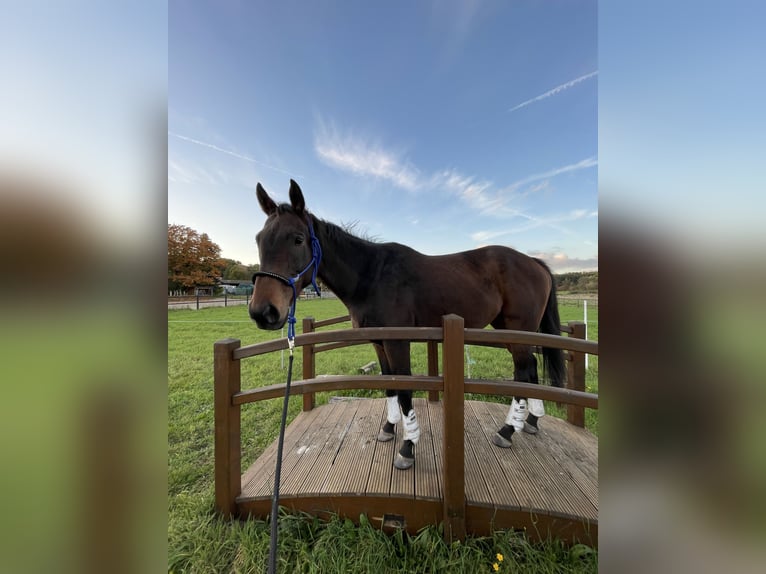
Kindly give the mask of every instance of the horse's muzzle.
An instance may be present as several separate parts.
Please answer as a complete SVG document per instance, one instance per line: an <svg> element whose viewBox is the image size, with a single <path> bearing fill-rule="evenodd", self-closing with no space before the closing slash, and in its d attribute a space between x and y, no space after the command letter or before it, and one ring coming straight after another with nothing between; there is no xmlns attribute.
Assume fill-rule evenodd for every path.
<svg viewBox="0 0 766 574"><path fill-rule="evenodd" d="M271 330L277 330L283 327L287 317L281 317L280 313L276 307L270 303L266 303L255 309L250 306L249 311L250 317L254 320L260 329Z"/></svg>

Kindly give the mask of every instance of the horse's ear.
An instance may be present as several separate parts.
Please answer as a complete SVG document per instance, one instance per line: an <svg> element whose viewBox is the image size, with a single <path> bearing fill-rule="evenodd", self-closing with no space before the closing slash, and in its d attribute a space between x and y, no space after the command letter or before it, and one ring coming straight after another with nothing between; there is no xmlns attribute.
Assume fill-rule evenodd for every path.
<svg viewBox="0 0 766 574"><path fill-rule="evenodd" d="M256 189L257 197L260 205L265 214L269 216L276 212L277 208L276 204L269 196L266 191L258 181Z"/></svg>
<svg viewBox="0 0 766 574"><path fill-rule="evenodd" d="M301 190L299 186L295 181L291 179L290 184L289 197L294 211L299 215L303 215L305 208L305 201Z"/></svg>

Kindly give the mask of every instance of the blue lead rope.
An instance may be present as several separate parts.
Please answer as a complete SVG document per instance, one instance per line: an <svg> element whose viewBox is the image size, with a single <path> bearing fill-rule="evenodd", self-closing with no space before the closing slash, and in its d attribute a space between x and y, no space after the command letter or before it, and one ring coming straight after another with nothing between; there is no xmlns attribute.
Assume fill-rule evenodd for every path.
<svg viewBox="0 0 766 574"><path fill-rule="evenodd" d="M305 273L313 266L311 282L318 296L322 296L316 281L317 272L322 256L321 246L314 232L310 217L307 222L310 234L312 253L312 259L304 269L294 277L288 278L273 272L256 272L253 276L253 284L257 276L271 277L289 285L293 291L293 298L289 309L287 321L288 325L288 332L287 337L290 354L288 368L288 372L279 433L271 516L270 547L268 569L269 574L276 574L276 560L278 537L278 523L279 491L281 472L284 438L291 381L292 375L296 317L295 313L298 296L296 284Z"/></svg>

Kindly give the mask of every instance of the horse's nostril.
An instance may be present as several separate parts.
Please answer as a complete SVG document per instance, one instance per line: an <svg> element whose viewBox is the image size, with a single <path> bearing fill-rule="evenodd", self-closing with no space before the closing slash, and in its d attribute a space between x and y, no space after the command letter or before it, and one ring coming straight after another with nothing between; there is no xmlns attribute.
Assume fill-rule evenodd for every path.
<svg viewBox="0 0 766 574"><path fill-rule="evenodd" d="M273 324L277 322L279 318L279 314L275 306L269 304L266 308L263 313L263 317L265 321L270 324Z"/></svg>
<svg viewBox="0 0 766 574"><path fill-rule="evenodd" d="M274 305L269 303L257 309L249 308L249 313L252 319L257 323L259 327L268 329L274 327L279 324L280 314L278 310Z"/></svg>

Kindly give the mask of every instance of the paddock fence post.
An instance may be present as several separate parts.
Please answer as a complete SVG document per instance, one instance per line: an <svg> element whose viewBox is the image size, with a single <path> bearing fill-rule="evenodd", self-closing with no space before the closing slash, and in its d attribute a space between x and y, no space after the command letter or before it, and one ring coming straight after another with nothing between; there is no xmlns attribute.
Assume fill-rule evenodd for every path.
<svg viewBox="0 0 766 574"><path fill-rule="evenodd" d="M438 341L428 341L427 344L428 370L428 376L438 376L439 372L438 365ZM434 390L432 391L428 391L428 400L432 402L439 402L439 390Z"/></svg>
<svg viewBox="0 0 766 574"><path fill-rule="evenodd" d="M240 406L231 404L233 395L241 390L240 361L233 359L233 351L242 345L239 339L225 339L214 343L214 410L215 428L214 432L215 472L215 505L218 512L228 517L236 513L236 497L240 494L241 486L241 429Z"/></svg>
<svg viewBox="0 0 766 574"><path fill-rule="evenodd" d="M567 376L568 382L567 387L572 390L581 391L585 391L585 352L569 351L568 371ZM567 418L568 422L576 426L585 427L584 407L575 405L567 404ZM567 323L573 331L567 336L584 340L586 336L586 327L584 322L580 321L571 321Z"/></svg>
<svg viewBox="0 0 766 574"><path fill-rule="evenodd" d="M444 429L443 484L444 506L443 516L445 541L450 543L454 540L464 540L466 533L465 498L464 437L464 321L462 317L452 314L443 317L443 339L442 358L444 385L443 396Z"/></svg>
<svg viewBox="0 0 766 574"><path fill-rule="evenodd" d="M306 380L315 378L315 357L314 344L310 345L305 345L302 347L303 371L303 379ZM315 393L303 393L303 411L309 411L313 409L315 405ZM304 317L302 324L304 334L314 332L315 330L315 321L313 317Z"/></svg>

